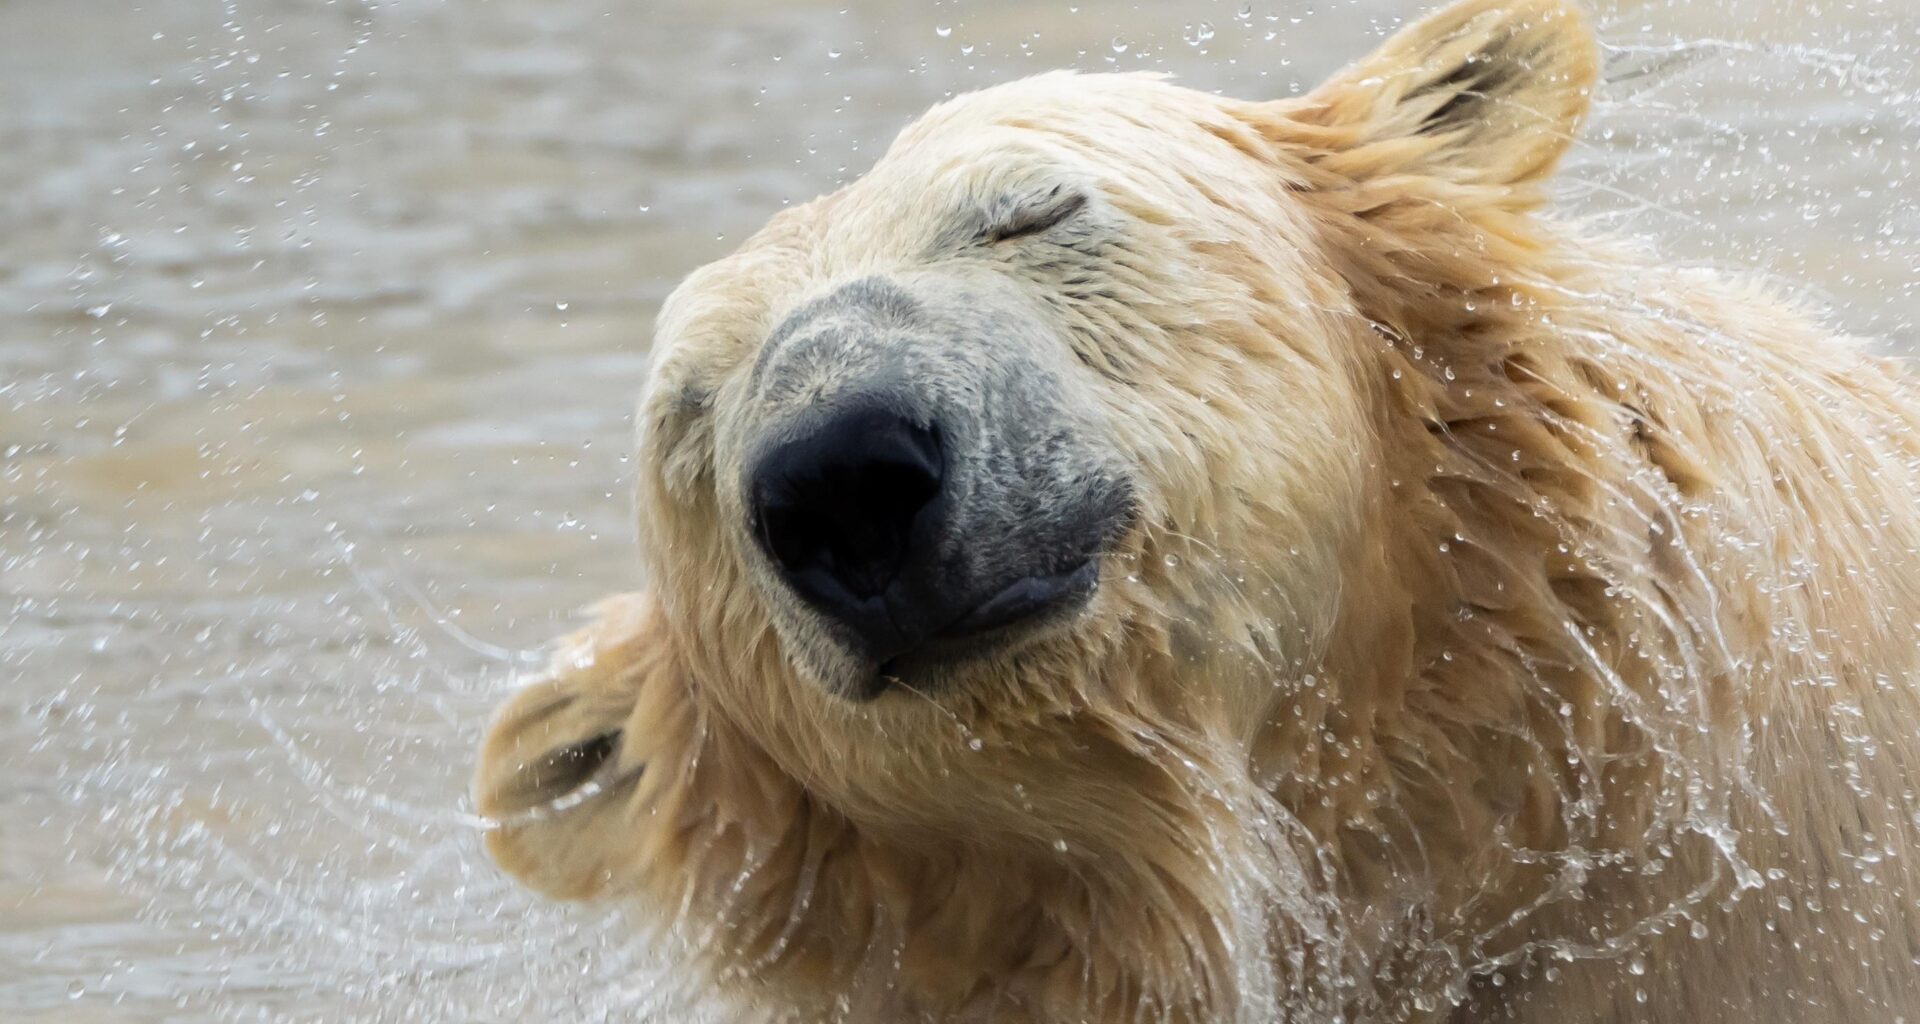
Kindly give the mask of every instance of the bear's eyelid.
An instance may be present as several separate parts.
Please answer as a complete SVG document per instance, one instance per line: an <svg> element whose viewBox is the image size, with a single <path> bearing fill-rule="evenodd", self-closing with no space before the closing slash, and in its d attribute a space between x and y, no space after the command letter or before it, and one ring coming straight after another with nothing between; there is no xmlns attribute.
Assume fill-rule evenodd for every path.
<svg viewBox="0 0 1920 1024"><path fill-rule="evenodd" d="M1004 211L991 211L988 225L981 231L980 238L990 244L1038 234L1050 229L1067 220L1086 206L1088 198L1084 193L1061 186L1056 186L1041 197L1013 201Z"/></svg>

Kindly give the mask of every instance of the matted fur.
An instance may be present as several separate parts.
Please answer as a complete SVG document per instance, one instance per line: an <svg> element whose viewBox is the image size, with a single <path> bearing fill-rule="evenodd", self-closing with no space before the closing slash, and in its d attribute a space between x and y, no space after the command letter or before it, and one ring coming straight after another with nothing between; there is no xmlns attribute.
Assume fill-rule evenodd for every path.
<svg viewBox="0 0 1920 1024"><path fill-rule="evenodd" d="M1408 30L1304 99L1226 101L1143 76L1045 75L957 99L924 116L858 184L777 217L736 255L693 274L660 315L658 366L642 405L641 515L653 593L615 598L501 714L483 750L476 790L501 865L554 897L630 899L742 1013L795 1021L1651 1021L1920 1020L1916 648L1920 635L1920 418L1910 378L1756 285L1661 264L1538 215L1542 183L1576 131L1597 72L1585 21L1561 0L1467 0ZM916 270L941 216L1014 184L1064 174L1095 189L1114 229L1094 252L1060 260L971 255L967 269L1043 300L1141 485L1139 528L1103 560L1100 590L1071 630L978 668L962 686L850 704L796 670L751 582L727 439L741 369L785 310L853 277Z"/></svg>

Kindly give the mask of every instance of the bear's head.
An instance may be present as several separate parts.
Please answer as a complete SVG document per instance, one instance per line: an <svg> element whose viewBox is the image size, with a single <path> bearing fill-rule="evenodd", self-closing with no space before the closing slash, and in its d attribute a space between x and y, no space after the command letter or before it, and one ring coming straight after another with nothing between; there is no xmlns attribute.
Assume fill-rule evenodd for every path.
<svg viewBox="0 0 1920 1024"><path fill-rule="evenodd" d="M1436 678L1492 670L1461 637L1461 608L1509 609L1512 542L1477 546L1460 502L1544 551L1555 544L1520 494L1445 501L1443 477L1468 489L1480 457L1435 424L1516 422L1504 440L1525 441L1523 375L1468 350L1535 298L1506 281L1541 243L1529 211L1585 111L1597 68L1586 24L1563 0L1468 0L1412 27L1308 96L1248 103L1184 89L1156 76L1047 74L954 99L909 126L870 173L838 192L781 213L737 252L690 275L662 309L640 418L639 503L650 594L619 601L500 717L476 784L498 860L556 896L634 895L735 981L844 997L857 973L883 961L899 1006L953 1014L967 1007L1193 1006L1255 997L1247 946L1332 944L1344 891L1386 891L1395 841L1418 834L1433 853L1526 809L1526 787L1489 770L1444 789L1428 778L1481 721L1502 719L1513 692L1443 691ZM1462 399L1456 373L1490 378Z"/></svg>

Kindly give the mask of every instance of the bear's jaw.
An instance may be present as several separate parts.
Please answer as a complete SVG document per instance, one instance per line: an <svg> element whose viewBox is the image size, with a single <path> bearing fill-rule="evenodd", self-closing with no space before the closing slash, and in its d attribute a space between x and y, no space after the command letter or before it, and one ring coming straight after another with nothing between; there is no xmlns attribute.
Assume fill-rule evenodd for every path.
<svg viewBox="0 0 1920 1024"><path fill-rule="evenodd" d="M699 766L671 802L694 816L675 856L652 863L641 891L650 906L681 908L680 921L722 923L689 936L689 945L725 987L832 1005L835 996L858 990L874 1003L844 1020L1190 1021L1328 1019L1363 1002L1409 997L1337 990L1327 979L1365 973L1403 936L1360 931L1342 922L1446 919L1402 874L1389 886L1349 878L1349 865L1378 862L1380 846L1354 843L1355 817L1324 815L1325 786L1270 790L1249 776L1246 749L1229 722L1194 720L1163 638L1160 652L1126 652L1133 674L1160 676L1092 707L1061 708L1043 732L986 725L964 731L928 706L957 740L952 756L900 771L845 756L783 767L795 750L769 751L717 707L701 713L707 743L688 758ZM778 709L768 717L788 724L806 720L803 713Z"/></svg>
<svg viewBox="0 0 1920 1024"><path fill-rule="evenodd" d="M699 890L690 918L722 924L696 931L689 944L720 987L748 998L769 991L802 1014L834 1010L846 1022L941 1021L1112 1021L1199 1022L1330 1017L1346 1005L1317 981L1318 959L1333 949L1350 958L1358 937L1341 935L1331 896L1314 893L1317 870L1288 846L1277 860L1272 837L1249 837L1221 807L1198 804L1164 813L1184 816L1180 836L1211 835L1221 848L1202 851L1176 839L1131 850L1132 862L1051 849L1018 853L882 838L803 798L781 837L748 843L766 852L752 870L722 858L698 856L681 882ZM846 1014L846 993L860 993Z"/></svg>

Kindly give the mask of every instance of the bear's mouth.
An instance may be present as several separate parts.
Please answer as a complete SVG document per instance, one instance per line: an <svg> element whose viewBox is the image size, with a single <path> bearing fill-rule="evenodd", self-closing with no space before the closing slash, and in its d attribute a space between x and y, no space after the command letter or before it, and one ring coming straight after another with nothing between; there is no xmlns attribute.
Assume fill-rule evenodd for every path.
<svg viewBox="0 0 1920 1024"><path fill-rule="evenodd" d="M953 620L904 649L877 660L872 675L853 697L862 702L870 701L897 687L911 687L967 663L1001 653L1068 619L1088 602L1099 583L1098 560L1089 557L1061 572L1017 578L976 603Z"/></svg>

